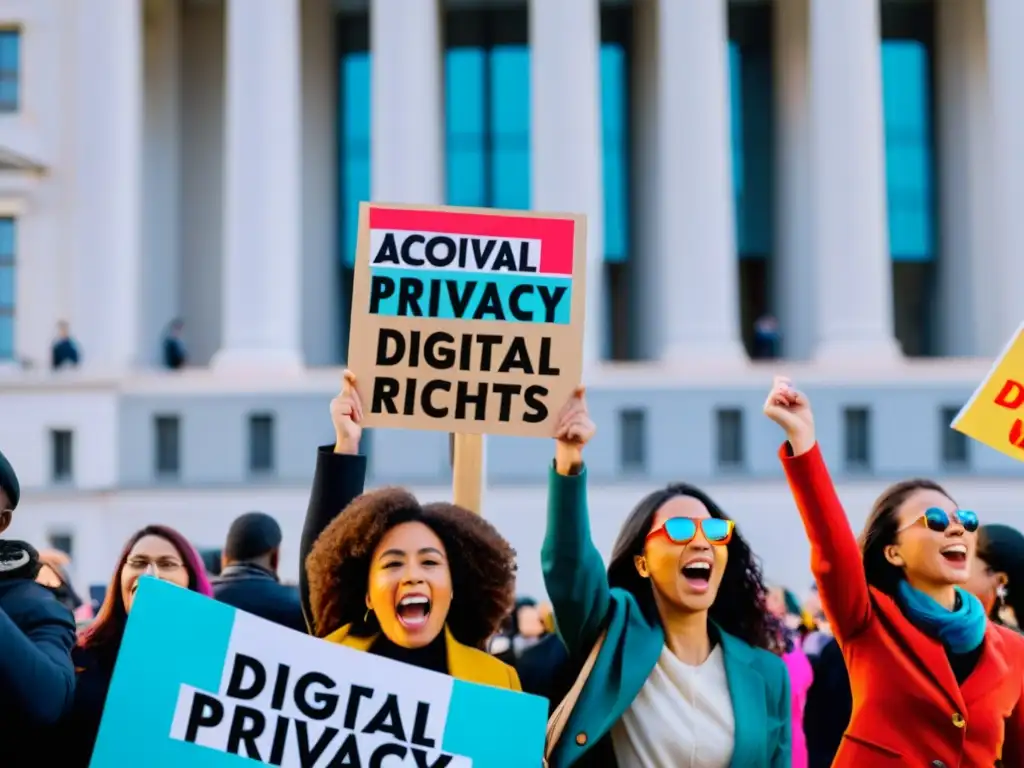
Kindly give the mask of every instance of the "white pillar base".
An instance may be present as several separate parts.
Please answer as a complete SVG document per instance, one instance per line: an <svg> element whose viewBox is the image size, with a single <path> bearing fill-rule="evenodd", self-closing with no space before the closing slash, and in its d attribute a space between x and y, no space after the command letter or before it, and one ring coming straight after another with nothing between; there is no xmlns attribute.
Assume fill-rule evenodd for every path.
<svg viewBox="0 0 1024 768"><path fill-rule="evenodd" d="M814 358L816 362L838 365L847 362L858 364L863 363L875 363L886 364L895 363L904 359L903 352L897 341L891 338L874 340L857 338L848 340L831 338L816 347Z"/></svg>
<svg viewBox="0 0 1024 768"><path fill-rule="evenodd" d="M296 374L305 371L302 357L297 350L278 350L231 348L219 350L212 358L210 367L217 371L243 372L247 371L262 372L277 372L285 374Z"/></svg>

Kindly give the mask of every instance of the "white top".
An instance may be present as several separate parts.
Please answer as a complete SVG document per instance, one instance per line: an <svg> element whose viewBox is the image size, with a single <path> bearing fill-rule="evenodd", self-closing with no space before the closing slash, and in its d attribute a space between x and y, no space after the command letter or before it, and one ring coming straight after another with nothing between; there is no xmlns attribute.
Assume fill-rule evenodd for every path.
<svg viewBox="0 0 1024 768"><path fill-rule="evenodd" d="M629 708L612 728L612 741L619 768L728 768L734 749L735 723L721 645L717 645L703 664L694 667L680 661L666 646L645 684Z"/></svg>

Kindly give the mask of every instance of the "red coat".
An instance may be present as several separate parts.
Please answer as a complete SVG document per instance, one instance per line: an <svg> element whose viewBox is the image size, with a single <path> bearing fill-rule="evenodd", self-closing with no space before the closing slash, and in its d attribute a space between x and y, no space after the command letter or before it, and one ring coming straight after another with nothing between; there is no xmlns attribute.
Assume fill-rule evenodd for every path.
<svg viewBox="0 0 1024 768"><path fill-rule="evenodd" d="M859 547L817 446L799 457L788 457L785 444L779 454L810 540L812 570L817 581L822 603L844 655L853 693L853 714L832 768L880 768L902 766L945 768L990 768L1001 757L1006 768L1024 768L1024 637L989 622L978 664L961 686L957 683L942 644L916 629L903 615L893 599L867 584Z"/></svg>

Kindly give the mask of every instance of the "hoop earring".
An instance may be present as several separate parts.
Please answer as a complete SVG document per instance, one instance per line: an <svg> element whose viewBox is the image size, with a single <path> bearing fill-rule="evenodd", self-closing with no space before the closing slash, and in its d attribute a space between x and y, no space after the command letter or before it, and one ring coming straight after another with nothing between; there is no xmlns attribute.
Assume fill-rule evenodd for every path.
<svg viewBox="0 0 1024 768"><path fill-rule="evenodd" d="M368 623L369 617L372 611L372 609L368 608L365 613L364 616L363 622L364 624Z"/></svg>

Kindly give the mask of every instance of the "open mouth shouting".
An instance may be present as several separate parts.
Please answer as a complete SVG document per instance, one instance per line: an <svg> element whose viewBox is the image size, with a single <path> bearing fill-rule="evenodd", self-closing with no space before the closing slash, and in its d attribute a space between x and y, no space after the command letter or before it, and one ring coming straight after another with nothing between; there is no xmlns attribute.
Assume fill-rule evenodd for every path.
<svg viewBox="0 0 1024 768"><path fill-rule="evenodd" d="M709 589L713 563L712 559L704 557L699 557L687 561L682 567L681 572L689 588L693 591L699 593L705 592Z"/></svg>
<svg viewBox="0 0 1024 768"><path fill-rule="evenodd" d="M939 552L950 564L957 568L962 569L967 567L967 546L962 543L948 545Z"/></svg>
<svg viewBox="0 0 1024 768"><path fill-rule="evenodd" d="M396 606L396 616L403 628L412 631L416 631L426 626L431 610L431 599L423 593L408 593L401 597Z"/></svg>

